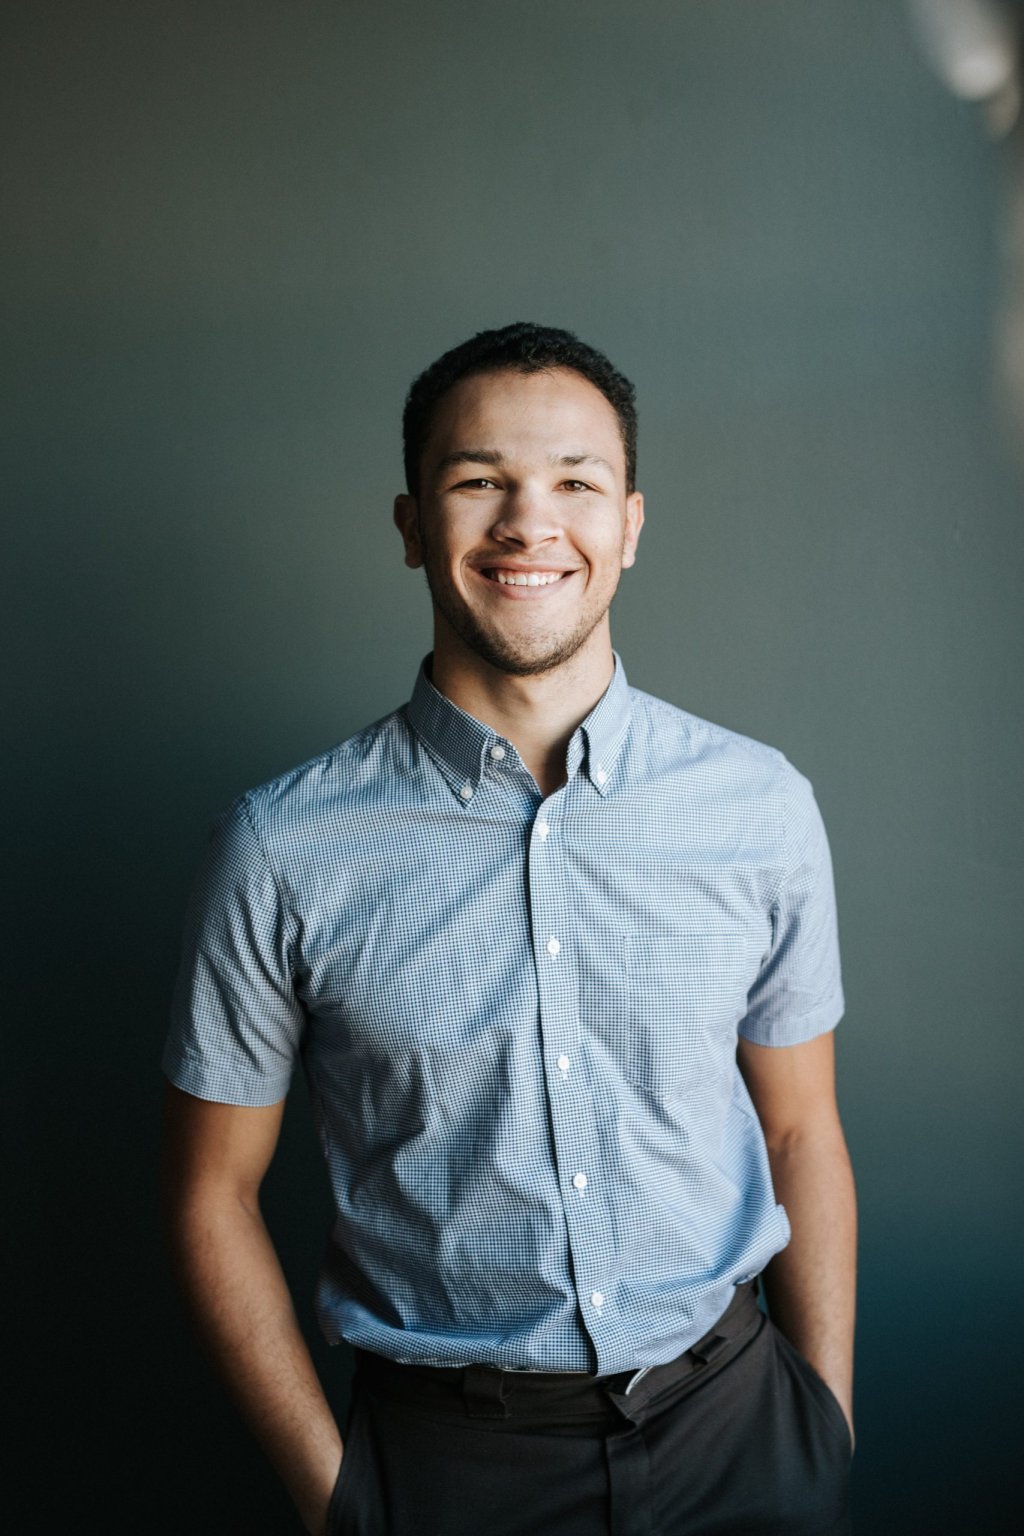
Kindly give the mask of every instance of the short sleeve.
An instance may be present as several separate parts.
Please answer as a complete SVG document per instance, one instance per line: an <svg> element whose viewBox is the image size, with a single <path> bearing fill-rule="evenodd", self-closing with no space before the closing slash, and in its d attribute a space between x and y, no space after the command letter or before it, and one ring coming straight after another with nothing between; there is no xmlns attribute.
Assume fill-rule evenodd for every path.
<svg viewBox="0 0 1024 1536"><path fill-rule="evenodd" d="M181 959L162 1064L165 1074L178 1088L206 1100L256 1107L276 1103L286 1095L306 1016L292 986L290 924L282 906L278 886L242 797L216 822L188 906Z"/></svg>
<svg viewBox="0 0 1024 1536"><path fill-rule="evenodd" d="M834 884L828 839L810 783L787 764L788 783L784 793L786 848L783 879L771 909L772 942L748 997L748 1010L738 1032L754 1043L769 1046L786 1046L802 1043L835 1027L842 1016L844 1005L841 980Z"/></svg>

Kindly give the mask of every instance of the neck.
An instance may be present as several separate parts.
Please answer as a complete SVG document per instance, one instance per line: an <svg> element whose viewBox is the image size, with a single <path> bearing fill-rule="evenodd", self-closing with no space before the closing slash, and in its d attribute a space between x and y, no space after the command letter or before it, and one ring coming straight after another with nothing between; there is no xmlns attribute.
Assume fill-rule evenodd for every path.
<svg viewBox="0 0 1024 1536"><path fill-rule="evenodd" d="M431 677L434 686L452 702L512 743L545 797L555 791L566 779L566 750L573 733L608 688L614 672L614 658L607 630L603 636L592 636L575 656L550 672L524 677L501 672L458 644L450 645L448 636L436 631Z"/></svg>

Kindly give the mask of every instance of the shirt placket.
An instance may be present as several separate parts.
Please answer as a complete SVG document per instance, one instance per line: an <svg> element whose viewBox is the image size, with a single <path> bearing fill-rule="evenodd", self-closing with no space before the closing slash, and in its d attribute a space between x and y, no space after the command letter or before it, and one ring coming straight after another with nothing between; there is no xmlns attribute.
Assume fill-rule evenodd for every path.
<svg viewBox="0 0 1024 1536"><path fill-rule="evenodd" d="M540 1036L558 1179L573 1259L573 1274L582 1321L601 1359L603 1342L614 1329L606 1266L609 1251L606 1194L602 1187L595 1108L589 1085L579 1018L578 959L575 949L581 938L574 926L566 875L564 813L569 795L590 787L577 778L555 795L540 804L531 829L528 868L532 937L538 981Z"/></svg>

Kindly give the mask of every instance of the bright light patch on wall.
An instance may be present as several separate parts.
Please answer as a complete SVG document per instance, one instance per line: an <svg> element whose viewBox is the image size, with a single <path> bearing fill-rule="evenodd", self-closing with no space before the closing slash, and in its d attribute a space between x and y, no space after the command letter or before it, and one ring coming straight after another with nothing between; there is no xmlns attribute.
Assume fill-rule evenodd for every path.
<svg viewBox="0 0 1024 1536"><path fill-rule="evenodd" d="M965 100L987 102L1011 92L1016 99L1017 59L1017 36L1011 15L995 0L909 0L921 45L936 72L954 94Z"/></svg>

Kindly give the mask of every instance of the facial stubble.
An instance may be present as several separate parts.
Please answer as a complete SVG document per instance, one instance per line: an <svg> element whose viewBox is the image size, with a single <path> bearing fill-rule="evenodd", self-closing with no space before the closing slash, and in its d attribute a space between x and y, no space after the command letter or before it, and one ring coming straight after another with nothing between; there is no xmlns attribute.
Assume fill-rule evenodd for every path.
<svg viewBox="0 0 1024 1536"><path fill-rule="evenodd" d="M584 613L575 629L566 634L549 634L546 647L543 637L538 637L528 653L509 637L486 629L466 604L454 594L421 524L419 532L424 572L433 603L456 635L472 652L496 670L512 676L536 676L551 672L569 662L581 649L608 612L614 591L596 613Z"/></svg>

